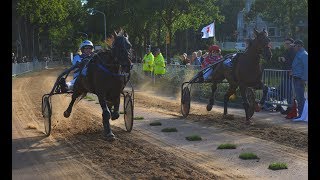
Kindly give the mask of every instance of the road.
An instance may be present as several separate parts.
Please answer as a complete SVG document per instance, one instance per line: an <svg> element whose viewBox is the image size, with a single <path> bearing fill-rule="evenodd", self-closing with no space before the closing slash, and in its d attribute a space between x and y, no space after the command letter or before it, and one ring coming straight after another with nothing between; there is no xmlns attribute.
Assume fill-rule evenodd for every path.
<svg viewBox="0 0 320 180"><path fill-rule="evenodd" d="M56 95L52 97L53 112L52 119L52 131L49 137L44 136L43 118L41 114L41 96L50 91L57 76L64 69L58 68L28 74L13 78L12 95L12 179L300 179L307 179L308 167L307 129L305 124L292 125L288 123L276 124L261 121L258 114L255 118L256 122L251 128L244 125L244 118L238 115L223 117L219 111L207 112L202 104L193 103L191 113L186 119L182 118L179 112L179 100L162 97L137 91L135 95L135 103L134 116L144 117L144 120L135 120L133 130L130 134L124 130L123 117L111 122L112 127L117 138L114 142L105 141L102 135L102 123L100 106L94 101L82 100L76 104L70 117L64 118L63 113L71 99L69 95ZM277 161L288 163L288 169L276 171L272 171L267 168L270 163ZM254 152L259 156L260 160L242 160L237 157L242 152ZM218 144L229 142L237 144L237 150L216 150ZM199 134L204 140L197 142L186 141L185 137L194 134ZM175 133L165 133L160 130L166 127L176 127L179 131ZM163 126L150 126L149 122L160 121Z"/></svg>

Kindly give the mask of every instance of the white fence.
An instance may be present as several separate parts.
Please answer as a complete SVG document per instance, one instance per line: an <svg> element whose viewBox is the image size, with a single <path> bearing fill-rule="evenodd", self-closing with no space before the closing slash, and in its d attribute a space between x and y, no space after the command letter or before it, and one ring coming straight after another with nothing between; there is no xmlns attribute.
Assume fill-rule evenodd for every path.
<svg viewBox="0 0 320 180"><path fill-rule="evenodd" d="M17 63L12 63L12 76L14 76L30 72L37 70L40 70L53 67L64 65L65 62L63 61L44 61L38 62L40 61L33 61L35 62Z"/></svg>

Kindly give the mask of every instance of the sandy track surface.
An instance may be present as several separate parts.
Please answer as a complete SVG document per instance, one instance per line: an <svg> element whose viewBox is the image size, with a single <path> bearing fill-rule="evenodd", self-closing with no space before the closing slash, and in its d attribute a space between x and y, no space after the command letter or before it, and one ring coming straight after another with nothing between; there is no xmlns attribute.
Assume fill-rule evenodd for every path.
<svg viewBox="0 0 320 180"><path fill-rule="evenodd" d="M200 109L195 113L191 113L187 119L181 119L177 109L180 105L175 101L170 101L136 93L135 100L135 116L143 116L144 120L134 122L134 130L129 133L124 130L123 117L110 123L118 140L111 142L105 141L102 135L102 129L101 110L98 104L82 100L75 106L71 115L67 120L62 114L70 101L70 95L56 95L52 97L53 112L52 119L52 134L48 137L44 136L43 118L41 114L41 96L50 91L57 76L63 69L52 69L21 76L13 79L12 98L12 169L13 179L270 179L307 179L307 133L298 131L292 131L294 142L287 137L282 140L277 140L285 128L276 129L269 125L259 124L245 130L239 122L243 119L235 117L227 119L225 123L216 118L212 121L212 116L221 117L221 113L215 112L202 114ZM246 150L255 150L260 143L259 152L260 161L243 161L236 157L239 153ZM179 127L178 134L166 134L160 131L159 127L150 127L149 123L153 121L161 121L164 125ZM270 162L279 160L288 163L289 169L280 171L271 171L264 166ZM225 140L239 144L238 150L217 151L216 147ZM189 134L196 132L201 133L205 140L195 143L186 141L184 137ZM251 134L261 134L252 136L247 132L259 132ZM274 134L270 139L268 134ZM295 136L300 134L300 138Z"/></svg>

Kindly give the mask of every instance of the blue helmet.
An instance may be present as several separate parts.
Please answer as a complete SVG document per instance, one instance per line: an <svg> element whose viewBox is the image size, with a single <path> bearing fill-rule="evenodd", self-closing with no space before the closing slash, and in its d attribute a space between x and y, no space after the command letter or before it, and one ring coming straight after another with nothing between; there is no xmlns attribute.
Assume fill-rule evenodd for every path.
<svg viewBox="0 0 320 180"><path fill-rule="evenodd" d="M80 50L81 49L86 46L91 46L93 48L94 47L92 42L88 40L86 40L82 42L80 46Z"/></svg>

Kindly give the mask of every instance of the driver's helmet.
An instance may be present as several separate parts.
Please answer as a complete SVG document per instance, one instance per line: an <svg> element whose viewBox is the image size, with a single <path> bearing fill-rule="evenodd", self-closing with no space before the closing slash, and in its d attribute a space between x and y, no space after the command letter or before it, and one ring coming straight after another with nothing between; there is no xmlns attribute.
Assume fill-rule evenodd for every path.
<svg viewBox="0 0 320 180"><path fill-rule="evenodd" d="M82 42L80 46L81 51L85 46L92 46L90 47L94 48L93 43L91 41L87 40L86 40Z"/></svg>
<svg viewBox="0 0 320 180"><path fill-rule="evenodd" d="M219 52L220 54L221 51L219 46L217 45L213 45L209 47L208 51L214 53L215 52Z"/></svg>

